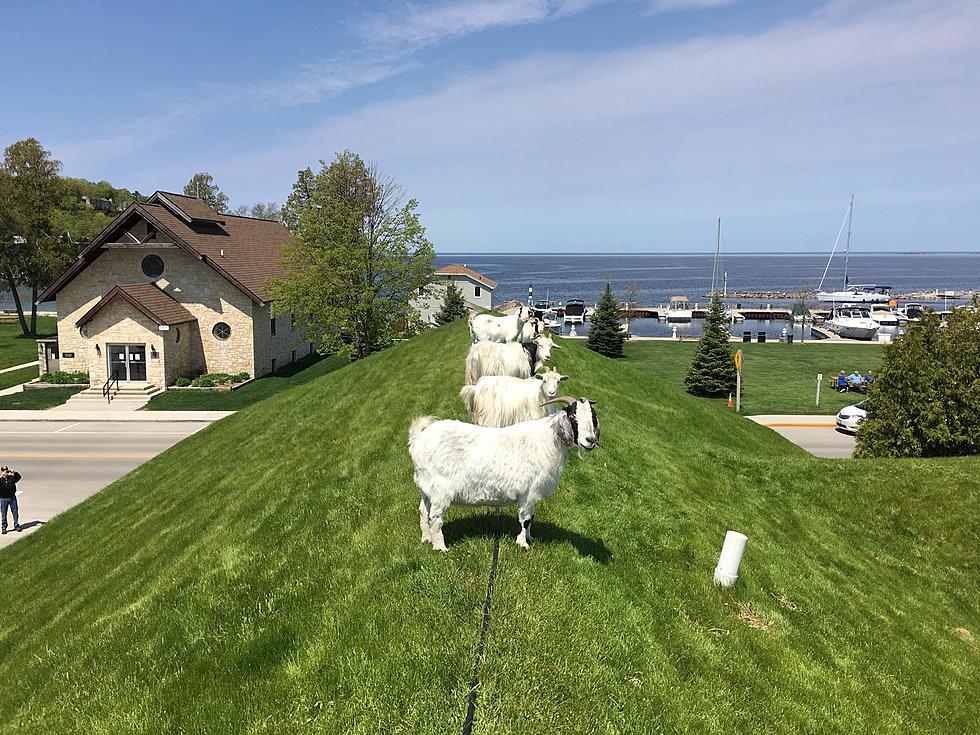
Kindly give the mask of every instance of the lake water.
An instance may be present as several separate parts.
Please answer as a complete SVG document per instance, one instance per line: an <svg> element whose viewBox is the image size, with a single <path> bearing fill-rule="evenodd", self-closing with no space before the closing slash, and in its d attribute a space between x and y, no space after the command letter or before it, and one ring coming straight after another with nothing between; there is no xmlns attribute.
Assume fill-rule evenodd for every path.
<svg viewBox="0 0 980 735"><path fill-rule="evenodd" d="M703 306L709 300L703 295L710 291L713 255L582 255L548 256L475 254L448 254L437 257L437 267L452 262L462 263L498 282L493 298L495 305L511 299L527 300L529 286L533 286L534 300L547 298L560 303L576 297L593 306L608 280L620 299L629 283L636 285L638 306L658 306L667 303L672 295L683 295ZM899 293L922 291L980 289L980 253L936 253L932 254L873 254L849 256L848 274L850 283L873 283L890 285ZM777 291L816 290L827 261L827 254L775 255L726 255L722 261L729 291ZM778 337L785 327L799 337L803 328L784 321L747 321L732 326L733 333L765 331L770 338ZM643 336L669 336L674 325L642 318L631 323L631 332ZM838 256L827 273L824 288L840 288L843 281L843 258ZM731 305L738 303L747 308L771 303L775 306L789 306L789 300L729 299ZM700 335L699 321L676 325L679 335ZM942 301L932 303L942 309ZM579 335L588 330L578 327ZM808 327L803 335L809 338Z"/></svg>
<svg viewBox="0 0 980 735"><path fill-rule="evenodd" d="M574 298L583 299L588 306L594 304L608 280L620 299L628 283L637 286L639 306L657 306L667 303L671 295L686 295L692 302L707 303L705 295L711 288L712 255L553 255L443 254L436 258L437 267L452 262L463 263L498 282L493 301L496 305L510 299L527 300L529 286L533 286L535 299L549 298L559 303ZM935 253L931 254L873 254L851 255L849 262L849 282L888 284L899 293L951 289L957 291L980 290L980 253ZM793 291L805 288L815 290L827 261L826 254L793 255L727 255L723 263L729 291ZM757 322L749 321L732 326L733 333L766 331L770 337L778 337L785 327L799 335L803 328L782 320ZM670 336L672 325L649 319L634 320L631 328L634 334L648 336ZM828 273L825 288L840 288L843 280L843 257L836 257ZM788 305L788 301L772 300L729 299L730 304L740 303L743 307ZM701 333L698 321L676 325L681 336ZM11 294L0 291L0 308L13 309ZM931 304L942 309L945 305L941 301ZM42 308L53 309L53 302ZM579 332L588 331L586 324Z"/></svg>

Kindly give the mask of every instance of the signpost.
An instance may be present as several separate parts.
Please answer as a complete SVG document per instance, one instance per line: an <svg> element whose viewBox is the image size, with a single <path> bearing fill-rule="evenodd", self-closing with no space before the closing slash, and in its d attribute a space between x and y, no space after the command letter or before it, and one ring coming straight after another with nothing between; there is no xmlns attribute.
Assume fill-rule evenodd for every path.
<svg viewBox="0 0 980 735"><path fill-rule="evenodd" d="M734 361L737 371L736 394L736 412L740 412L741 377L742 357L742 350L737 350L734 357Z"/></svg>
<svg viewBox="0 0 980 735"><path fill-rule="evenodd" d="M816 375L816 406L820 406L820 399L821 385L823 376L821 372Z"/></svg>

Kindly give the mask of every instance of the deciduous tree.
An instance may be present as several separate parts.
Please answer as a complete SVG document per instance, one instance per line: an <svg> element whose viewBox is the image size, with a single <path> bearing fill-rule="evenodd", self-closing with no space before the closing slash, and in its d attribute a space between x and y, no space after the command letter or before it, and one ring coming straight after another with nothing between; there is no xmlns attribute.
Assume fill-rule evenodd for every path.
<svg viewBox="0 0 980 735"><path fill-rule="evenodd" d="M623 353L624 334L621 330L621 324L618 304L609 282L607 282L605 289L598 302L594 313L590 321L587 346L598 353L611 357L621 357Z"/></svg>
<svg viewBox="0 0 980 735"><path fill-rule="evenodd" d="M53 228L52 219L64 192L59 173L61 164L33 137L11 144L5 149L3 162L0 166L0 265L5 283L12 293L23 333L27 336L36 336L36 299L40 289L56 277L76 254L69 241ZM25 315L24 305L17 290L18 285L31 288L31 308L29 322Z"/></svg>
<svg viewBox="0 0 980 735"><path fill-rule="evenodd" d="M236 215L268 220L275 221L282 221L282 208L277 202L271 202L265 203L259 202L251 205L244 204L237 207L232 213Z"/></svg>
<svg viewBox="0 0 980 735"><path fill-rule="evenodd" d="M310 168L300 172L284 211L284 219L294 235L283 251L284 277L271 282L275 312L293 314L298 327L307 329L309 340L317 343L321 351L361 358L389 344L398 332L398 325L416 322L419 317L411 302L419 289L428 286L433 276L434 252L419 218L415 199L405 203L401 187L350 151L345 151L315 173Z"/></svg>

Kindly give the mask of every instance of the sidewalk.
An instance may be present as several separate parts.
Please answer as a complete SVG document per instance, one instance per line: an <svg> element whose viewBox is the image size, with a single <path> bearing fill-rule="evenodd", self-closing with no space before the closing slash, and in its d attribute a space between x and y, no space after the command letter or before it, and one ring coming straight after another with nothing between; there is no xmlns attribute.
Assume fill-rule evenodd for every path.
<svg viewBox="0 0 980 735"><path fill-rule="evenodd" d="M108 413L103 410L77 410L69 412L58 412L51 410L0 410L0 422L21 421L51 421L64 423L81 422L133 422L137 423L162 422L211 422L232 415L235 411L123 411Z"/></svg>
<svg viewBox="0 0 980 735"><path fill-rule="evenodd" d="M13 366L6 368L0 369L0 374L14 371L38 365L38 361L36 359L35 361L19 365Z"/></svg>

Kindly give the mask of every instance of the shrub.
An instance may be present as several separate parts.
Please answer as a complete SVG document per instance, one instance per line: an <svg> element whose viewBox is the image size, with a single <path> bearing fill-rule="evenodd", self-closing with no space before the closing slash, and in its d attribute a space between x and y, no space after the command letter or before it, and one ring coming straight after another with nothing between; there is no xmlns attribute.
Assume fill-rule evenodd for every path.
<svg viewBox="0 0 980 735"><path fill-rule="evenodd" d="M238 383L246 381L250 379L250 374L244 371L238 373L233 376L233 382Z"/></svg>
<svg viewBox="0 0 980 735"><path fill-rule="evenodd" d="M980 300L975 299L973 309L959 308L951 312L944 327L935 313L925 313L918 324L912 323L902 337L885 348L881 365L868 393L869 415L858 430L856 457L929 457L980 454Z"/></svg>
<svg viewBox="0 0 980 735"><path fill-rule="evenodd" d="M736 370L723 305L716 293L712 299L695 355L685 377L685 384L689 393L699 396L710 397L724 397L736 389Z"/></svg>
<svg viewBox="0 0 980 735"><path fill-rule="evenodd" d="M606 287L597 304L596 310L590 321L587 346L600 354L611 357L621 357L623 353L624 334L621 330L621 325L618 305L611 288L611 284L607 282Z"/></svg>
<svg viewBox="0 0 980 735"><path fill-rule="evenodd" d="M189 387L192 383L192 379L185 377L179 377L175 382L176 387Z"/></svg>
<svg viewBox="0 0 980 735"><path fill-rule="evenodd" d="M448 282L443 303L439 311L435 316L437 324L442 325L450 323L468 315L468 309L462 291L455 286L452 282Z"/></svg>
<svg viewBox="0 0 980 735"><path fill-rule="evenodd" d="M40 376L40 382L55 384L89 384L89 374L82 372L69 372L59 371L54 373L45 373Z"/></svg>
<svg viewBox="0 0 980 735"><path fill-rule="evenodd" d="M217 385L223 385L232 382L232 375L225 373L209 373L199 376L193 380L192 385L195 387L213 387Z"/></svg>

